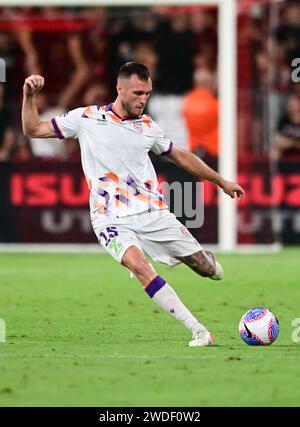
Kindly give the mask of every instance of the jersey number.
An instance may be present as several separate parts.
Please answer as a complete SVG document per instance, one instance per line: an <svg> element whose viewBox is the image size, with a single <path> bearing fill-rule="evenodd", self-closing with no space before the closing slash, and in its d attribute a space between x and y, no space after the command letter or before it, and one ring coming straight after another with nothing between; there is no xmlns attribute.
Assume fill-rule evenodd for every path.
<svg viewBox="0 0 300 427"><path fill-rule="evenodd" d="M118 237L118 232L115 227L111 226L113 227L108 227L104 230L107 232L101 232L99 235L99 237L104 239L104 242L105 246L108 246L112 239L114 239L117 235Z"/></svg>

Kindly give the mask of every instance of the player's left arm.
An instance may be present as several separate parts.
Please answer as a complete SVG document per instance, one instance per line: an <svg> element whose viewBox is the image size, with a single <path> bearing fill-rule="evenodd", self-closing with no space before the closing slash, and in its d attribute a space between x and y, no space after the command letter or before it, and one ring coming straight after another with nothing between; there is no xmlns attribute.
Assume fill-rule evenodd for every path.
<svg viewBox="0 0 300 427"><path fill-rule="evenodd" d="M171 152L168 156L169 159L188 172L195 176L199 178L205 179L217 185L227 194L232 198L236 197L241 198L244 196L245 192L242 187L235 183L227 180L222 177L215 171L211 168L202 160L194 154L174 144Z"/></svg>

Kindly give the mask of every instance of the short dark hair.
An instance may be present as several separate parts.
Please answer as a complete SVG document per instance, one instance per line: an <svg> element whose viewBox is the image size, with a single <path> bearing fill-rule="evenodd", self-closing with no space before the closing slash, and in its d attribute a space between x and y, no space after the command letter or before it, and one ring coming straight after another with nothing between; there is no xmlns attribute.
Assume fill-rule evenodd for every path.
<svg viewBox="0 0 300 427"><path fill-rule="evenodd" d="M118 78L121 77L130 79L129 78L134 74L138 76L140 80L144 81L148 81L149 78L151 78L149 70L145 65L139 63L133 62L128 62L124 64L123 64L120 69L118 73Z"/></svg>

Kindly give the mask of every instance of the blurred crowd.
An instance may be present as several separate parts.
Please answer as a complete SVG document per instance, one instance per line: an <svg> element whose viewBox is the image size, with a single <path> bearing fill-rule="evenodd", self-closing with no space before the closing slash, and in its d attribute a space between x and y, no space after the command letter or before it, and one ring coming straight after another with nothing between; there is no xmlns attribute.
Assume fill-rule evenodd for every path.
<svg viewBox="0 0 300 427"><path fill-rule="evenodd" d="M45 88L38 96L38 107L42 121L79 106L110 103L115 97L115 82L118 69L124 62L132 60L143 63L150 68L155 89L146 110L161 126L167 135L179 145L191 150L204 158L216 157L218 153L218 113L217 68L218 45L217 28L218 13L216 8L211 6L169 7L152 7L134 8L117 7L109 8L66 8L48 7L0 8L0 57L6 62L6 83L0 83L0 161L23 161L31 159L78 159L79 153L75 140L61 141L29 139L22 134L20 116L23 81L30 74L42 74L45 78ZM267 153L276 161L286 152L300 151L300 86L291 79L291 61L300 55L300 5L298 1L284 1L270 7L269 1L240 1L238 25L238 134L240 151L247 152Z"/></svg>
<svg viewBox="0 0 300 427"><path fill-rule="evenodd" d="M254 5L240 8L238 39L239 51L239 80L238 103L240 109L239 113L239 141L240 149L249 152L268 155L272 160L277 161L285 157L299 155L300 151L300 84L293 79L293 60L300 57L300 2L296 0L288 0L280 2L271 2L263 0L256 0Z"/></svg>

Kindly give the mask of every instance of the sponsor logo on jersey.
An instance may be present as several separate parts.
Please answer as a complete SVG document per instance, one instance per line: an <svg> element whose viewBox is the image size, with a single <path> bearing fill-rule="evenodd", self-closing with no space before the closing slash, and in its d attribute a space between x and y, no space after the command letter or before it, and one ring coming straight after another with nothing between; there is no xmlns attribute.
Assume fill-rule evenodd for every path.
<svg viewBox="0 0 300 427"><path fill-rule="evenodd" d="M123 244L117 241L115 237L109 244L108 247L113 253L114 251L116 255L118 255L120 251L123 247Z"/></svg>
<svg viewBox="0 0 300 427"><path fill-rule="evenodd" d="M107 121L106 117L103 113L102 115L102 118L97 118L97 124L100 125L106 125L108 124Z"/></svg>

